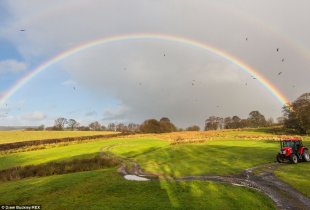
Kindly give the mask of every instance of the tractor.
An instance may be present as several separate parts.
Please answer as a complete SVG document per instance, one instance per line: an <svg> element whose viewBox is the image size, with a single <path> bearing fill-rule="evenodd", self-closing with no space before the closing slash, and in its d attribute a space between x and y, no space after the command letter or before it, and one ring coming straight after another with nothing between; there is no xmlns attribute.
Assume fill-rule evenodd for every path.
<svg viewBox="0 0 310 210"><path fill-rule="evenodd" d="M300 138L289 138L287 139L280 140L280 144L281 148L279 152L276 157L277 161L280 163L286 162L290 162L294 164L298 163L300 161L310 162L310 157L309 153L308 148L304 147L302 143L302 139Z"/></svg>

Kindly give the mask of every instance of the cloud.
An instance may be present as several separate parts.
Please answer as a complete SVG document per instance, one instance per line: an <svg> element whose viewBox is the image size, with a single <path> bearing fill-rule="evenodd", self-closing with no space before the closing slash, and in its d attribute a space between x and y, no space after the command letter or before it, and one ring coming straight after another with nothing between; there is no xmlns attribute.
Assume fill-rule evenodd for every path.
<svg viewBox="0 0 310 210"><path fill-rule="evenodd" d="M0 74L9 73L17 73L25 70L27 67L26 63L11 59L7 60L4 60L0 61Z"/></svg>
<svg viewBox="0 0 310 210"><path fill-rule="evenodd" d="M5 33L4 37L14 43L23 57L29 60L48 60L51 56L91 40L121 34L148 32L171 34L190 38L210 45L229 53L255 69L292 100L309 89L310 63L309 55L310 47L310 29L306 23L310 16L307 10L310 4L306 0L297 5L294 1L281 4L279 0L273 1L210 1L198 0L177 2L173 0L159 1L107 1L94 0L91 5L86 0L65 1L42 1L29 0L17 3L9 1L7 9L12 16L6 29L10 33ZM268 116L281 115L281 106L276 100L258 81L251 79L250 75L232 63L207 51L187 45L161 40L140 40L115 42L89 49L63 60L59 66L49 66L51 70L60 66L71 78L61 84L72 86L78 84L86 88L93 96L102 101L109 97L121 102L123 107L111 107L104 110L104 119L126 119L141 121L147 118L159 118L165 115L180 124L185 125L203 121L210 115L228 116L237 114L245 118L250 111L258 109ZM15 33L20 26L26 29L26 33ZM303 14L302 18L291 10L292 6L297 14ZM280 53L274 50L279 47ZM279 71L284 73L278 77ZM301 41L300 47L296 41ZM285 56L285 62L280 61ZM250 38L246 42L245 37Z"/></svg>
<svg viewBox="0 0 310 210"><path fill-rule="evenodd" d="M63 82L62 85L67 86L75 86L77 83L75 81L71 80L67 80Z"/></svg>
<svg viewBox="0 0 310 210"><path fill-rule="evenodd" d="M120 120L125 121L128 119L125 119L126 112L128 111L128 107L122 106L118 106L116 107L106 108L103 112L103 118L102 120L107 121Z"/></svg>
<svg viewBox="0 0 310 210"><path fill-rule="evenodd" d="M28 113L22 116L23 121L24 120L31 121L41 121L47 118L47 117L44 113L37 111L36 112Z"/></svg>

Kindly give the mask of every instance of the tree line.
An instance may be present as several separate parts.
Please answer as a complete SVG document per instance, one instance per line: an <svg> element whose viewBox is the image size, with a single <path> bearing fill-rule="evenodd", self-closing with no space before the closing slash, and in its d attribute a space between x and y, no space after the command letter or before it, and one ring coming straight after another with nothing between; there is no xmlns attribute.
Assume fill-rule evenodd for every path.
<svg viewBox="0 0 310 210"><path fill-rule="evenodd" d="M221 118L223 117L212 116L205 120L205 130L211 130L228 129L249 128L268 127L274 125L274 120L270 117L267 121L265 117L265 116L258 111L251 111L249 114L248 118L244 119L242 119L238 116L229 117Z"/></svg>
<svg viewBox="0 0 310 210"><path fill-rule="evenodd" d="M242 119L237 116L229 117L221 118L223 117L212 116L208 118L205 122L205 130L230 129L245 128L249 128L268 127L276 125L282 126L285 131L289 133L308 134L310 133L310 93L304 93L294 101L283 106L282 111L284 115L278 118L276 124L272 118L266 120L265 116L258 111L254 111L250 112L248 118Z"/></svg>
<svg viewBox="0 0 310 210"><path fill-rule="evenodd" d="M310 93L304 93L294 101L285 105L282 109L284 115L278 118L276 124L272 118L266 119L263 114L256 110L250 112L247 118L243 119L238 116L226 117L211 116L205 120L204 130L232 129L245 128L251 128L268 127L276 125L281 125L286 131L304 134L310 134ZM87 126L82 126L74 119L67 119L63 117L59 117L54 121L54 126L45 128L43 124L34 130L69 130L92 131L110 131L152 133L162 133L180 131L199 131L200 127L197 125L193 125L186 128L187 129L178 128L171 122L169 118L163 116L160 120L152 119L147 119L142 124L130 123L126 124L122 123L110 123L106 126L101 124L97 121L92 122Z"/></svg>

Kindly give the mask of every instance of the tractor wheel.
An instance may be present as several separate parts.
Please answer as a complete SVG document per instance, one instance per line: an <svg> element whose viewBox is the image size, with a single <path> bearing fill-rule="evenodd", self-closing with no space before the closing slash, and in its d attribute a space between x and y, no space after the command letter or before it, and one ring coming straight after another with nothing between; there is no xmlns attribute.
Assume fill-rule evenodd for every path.
<svg viewBox="0 0 310 210"><path fill-rule="evenodd" d="M298 157L294 154L293 153L290 157L290 159L291 163L296 164L298 163Z"/></svg>
<svg viewBox="0 0 310 210"><path fill-rule="evenodd" d="M310 161L310 157L309 153L307 149L305 149L302 154L303 159L305 162L309 162Z"/></svg>
<svg viewBox="0 0 310 210"><path fill-rule="evenodd" d="M277 154L276 159L278 163L283 163L283 159L282 159L280 154Z"/></svg>

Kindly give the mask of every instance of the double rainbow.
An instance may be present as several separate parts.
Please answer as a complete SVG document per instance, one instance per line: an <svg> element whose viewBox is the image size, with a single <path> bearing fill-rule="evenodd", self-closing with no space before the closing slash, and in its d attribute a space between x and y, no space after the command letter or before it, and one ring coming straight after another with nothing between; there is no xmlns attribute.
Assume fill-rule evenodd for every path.
<svg viewBox="0 0 310 210"><path fill-rule="evenodd" d="M101 38L90 41L77 46L62 52L44 62L32 70L20 79L3 94L0 98L0 105L4 104L8 99L28 82L37 75L45 70L47 70L50 66L78 53L100 45L116 42L145 39L146 40L170 41L173 42L188 45L202 49L214 54L220 57L237 66L246 73L254 77L283 105L287 104L289 101L284 94L280 92L278 88L272 84L269 80L262 75L256 70L239 59L231 55L224 51L207 44L191 39L178 36L172 35L149 33L142 33L140 34L131 34L119 35L108 37Z"/></svg>

